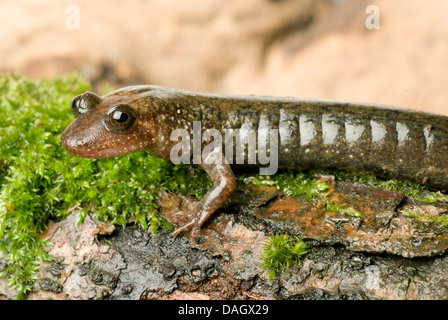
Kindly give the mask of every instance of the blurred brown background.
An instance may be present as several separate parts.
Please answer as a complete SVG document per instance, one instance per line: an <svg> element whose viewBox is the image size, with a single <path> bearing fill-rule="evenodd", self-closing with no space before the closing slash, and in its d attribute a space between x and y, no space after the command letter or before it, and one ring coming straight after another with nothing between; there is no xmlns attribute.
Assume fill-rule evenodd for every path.
<svg viewBox="0 0 448 320"><path fill-rule="evenodd" d="M448 1L444 0L254 0L114 0L77 1L47 0L2 0L0 4L0 72L18 72L33 77L69 74L77 70L99 90L106 84L118 87L133 84L155 84L192 90L236 94L276 95L336 99L387 104L448 114ZM380 9L380 30L369 30L364 23L370 14L366 12L367 6L374 4ZM75 26L73 6L79 10L79 30Z"/></svg>

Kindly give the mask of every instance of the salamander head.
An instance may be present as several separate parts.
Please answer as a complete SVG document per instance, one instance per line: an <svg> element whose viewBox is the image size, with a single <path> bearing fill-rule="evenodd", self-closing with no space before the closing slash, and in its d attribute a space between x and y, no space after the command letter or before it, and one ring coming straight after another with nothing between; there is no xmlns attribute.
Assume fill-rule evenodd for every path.
<svg viewBox="0 0 448 320"><path fill-rule="evenodd" d="M75 156L85 158L101 158L118 156L128 154L149 148L157 134L157 127L150 106L139 98L138 91L131 90L119 90L105 96L101 97L91 92L86 92L78 96L73 100L72 107L75 119L66 129L61 137L62 146Z"/></svg>

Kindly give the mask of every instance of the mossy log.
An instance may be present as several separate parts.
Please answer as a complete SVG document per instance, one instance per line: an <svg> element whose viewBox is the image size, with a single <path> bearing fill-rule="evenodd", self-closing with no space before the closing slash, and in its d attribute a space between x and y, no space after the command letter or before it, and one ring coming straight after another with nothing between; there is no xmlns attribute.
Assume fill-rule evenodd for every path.
<svg viewBox="0 0 448 320"><path fill-rule="evenodd" d="M448 229L436 218L445 215L447 204L443 201L430 204L418 201L404 194L357 182L336 181L328 197L334 202L363 213L362 217L327 209L323 200L308 199L304 196L288 196L274 186L240 186L231 199L197 235L183 234L175 238L168 231L162 230L155 235L133 224L124 228L106 224L88 216L77 226L79 212L74 212L63 221L51 224L43 236L54 244L47 249L55 261L43 263L28 299L345 299L444 299L448 295L446 254ZM297 264L285 269L274 279L269 278L267 270L262 268L264 248L270 235L286 233L300 237L310 245L309 253ZM161 214L175 225L182 223L190 217L177 214L180 210L187 212L198 202L181 195L160 191ZM2 283L0 289L3 298L13 298L14 294ZM420 212L420 216L410 216L407 211Z"/></svg>

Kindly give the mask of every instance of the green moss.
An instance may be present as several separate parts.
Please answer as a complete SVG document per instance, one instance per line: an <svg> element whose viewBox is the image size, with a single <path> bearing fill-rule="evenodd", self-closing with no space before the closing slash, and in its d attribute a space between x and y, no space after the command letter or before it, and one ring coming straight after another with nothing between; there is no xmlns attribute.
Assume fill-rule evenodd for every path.
<svg viewBox="0 0 448 320"><path fill-rule="evenodd" d="M359 173L336 170L321 170L317 172L325 174L330 174L335 176L336 180L347 181L352 181L359 182L385 189L387 190L399 192L411 197L418 201L429 203L434 203L440 201L448 201L448 196L439 192L432 192L424 185L414 182L406 180L386 179L380 179L373 174L369 173Z"/></svg>
<svg viewBox="0 0 448 320"><path fill-rule="evenodd" d="M267 270L269 278L273 279L281 274L281 272L296 265L309 250L309 245L297 237L291 237L286 234L282 235L274 235L269 238L268 242L264 248L263 263L263 268Z"/></svg>
<svg viewBox="0 0 448 320"><path fill-rule="evenodd" d="M344 204L338 203L334 203L328 200L325 200L324 204L327 209L334 212L360 218L364 218L364 214L361 212L355 209Z"/></svg>
<svg viewBox="0 0 448 320"><path fill-rule="evenodd" d="M406 215L413 218L420 219L422 220L431 222L441 224L445 227L447 227L448 225L448 215L440 215L436 216L418 212L406 210L402 210L401 212Z"/></svg>
<svg viewBox="0 0 448 320"><path fill-rule="evenodd" d="M2 75L0 79L0 109L2 113L0 120L0 250L4 253L7 264L1 271L0 275L8 278L8 284L17 291L19 298L24 296L30 289L41 261L47 261L51 259L44 249L50 243L38 237L40 233L45 230L49 219L64 219L75 205L83 211L81 219L90 211L100 219L125 226L127 222L134 221L143 227L156 232L159 227L168 228L172 226L159 216L157 202L159 189L192 195L200 199L211 186L211 182L203 171L198 169L191 170L186 166L174 166L169 162L152 157L145 152L110 159L92 160L73 157L62 148L59 139L63 131L72 120L71 101L77 95L89 89L90 85L75 75L59 79L49 79L33 80L14 75Z"/></svg>
<svg viewBox="0 0 448 320"><path fill-rule="evenodd" d="M272 176L261 176L257 175L251 176L246 176L242 177L243 184L258 185L267 185L271 186L274 185L285 192L288 195L304 195L308 199L324 199L327 195L328 185L325 183L316 179L314 172L305 172L294 170L290 170L286 171L282 171Z"/></svg>

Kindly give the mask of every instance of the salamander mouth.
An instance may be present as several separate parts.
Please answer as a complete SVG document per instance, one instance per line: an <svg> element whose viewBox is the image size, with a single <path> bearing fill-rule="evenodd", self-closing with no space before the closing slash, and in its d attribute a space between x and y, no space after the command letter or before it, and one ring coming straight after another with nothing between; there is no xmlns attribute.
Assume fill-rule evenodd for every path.
<svg viewBox="0 0 448 320"><path fill-rule="evenodd" d="M97 158L94 146L98 143L94 140L94 135L89 135L83 128L78 125L77 119L75 119L65 130L61 136L60 139L62 145L68 152L74 156L84 158Z"/></svg>
<svg viewBox="0 0 448 320"><path fill-rule="evenodd" d="M91 147L85 145L82 147L77 147L70 143L70 139L68 142L62 142L65 149L72 155L76 157L82 158L95 159L107 158L121 156L129 154L143 150L144 149L137 146L129 146L125 149L120 147L103 149L104 150L97 150Z"/></svg>
<svg viewBox="0 0 448 320"><path fill-rule="evenodd" d="M60 140L62 145L71 155L82 158L96 159L120 156L140 151L145 149L146 145L138 143L132 144L128 142L124 145L119 145L115 146L111 145L109 141L102 143L89 136L84 138L80 138L80 135L75 134L76 129L72 128L69 126L61 136Z"/></svg>

